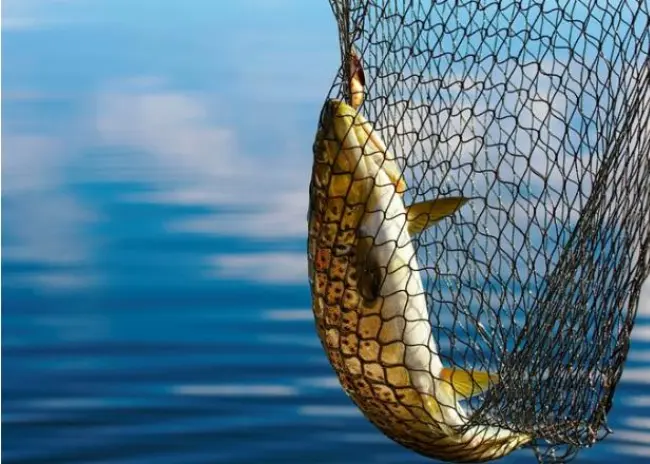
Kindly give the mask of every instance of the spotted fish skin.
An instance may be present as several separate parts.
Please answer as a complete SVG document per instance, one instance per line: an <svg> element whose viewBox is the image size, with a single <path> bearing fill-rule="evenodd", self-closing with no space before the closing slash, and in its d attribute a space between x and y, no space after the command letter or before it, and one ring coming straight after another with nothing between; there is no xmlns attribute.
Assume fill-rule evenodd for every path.
<svg viewBox="0 0 650 464"><path fill-rule="evenodd" d="M353 108L338 100L327 100L321 113L321 123L315 139L308 219L308 258L312 305L318 335L325 352L344 390L369 420L391 439L423 455L445 461L462 462L482 462L498 458L530 442L531 437L504 429L485 427L461 430L465 417L452 384L441 378L444 370L433 339L414 251L408 234L407 213L401 194L404 179L395 175L394 168L377 158L377 146L360 127L367 123ZM389 159L384 146L382 157Z"/></svg>

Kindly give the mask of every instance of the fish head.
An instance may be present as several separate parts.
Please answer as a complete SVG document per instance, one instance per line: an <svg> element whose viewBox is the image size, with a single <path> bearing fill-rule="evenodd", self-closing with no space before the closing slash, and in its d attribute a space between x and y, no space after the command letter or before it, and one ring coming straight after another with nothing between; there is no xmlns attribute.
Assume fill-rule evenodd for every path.
<svg viewBox="0 0 650 464"><path fill-rule="evenodd" d="M336 162L336 157L341 149L345 149L349 150L354 148L361 149L358 127L362 124L356 110L343 101L332 99L328 99L323 106L320 117L320 123L317 138L328 142L328 156L327 160L331 163ZM356 153L360 156L363 153Z"/></svg>
<svg viewBox="0 0 650 464"><path fill-rule="evenodd" d="M351 252L360 277L359 286L354 289L360 292L364 300L373 301L377 299L379 291L379 285L385 276L382 267L377 265L380 260L372 243L372 238L362 232L367 229L369 214L380 214L385 195L384 190L392 185L382 167L374 160L373 155L367 155L368 136L362 125L367 122L353 107L343 101L331 99L325 102L321 111L319 128L314 145L314 160L311 197L312 211L318 211L312 219L324 225L318 226L331 231L329 236L320 242L324 244L334 240L336 247L332 244L333 253L339 253L336 249Z"/></svg>
<svg viewBox="0 0 650 464"><path fill-rule="evenodd" d="M365 156L363 142L359 140L359 131L355 128L362 123L356 110L342 101L331 99L325 102L321 111L319 127L314 144L314 160L312 176L316 187L321 189L321 194L331 199L337 199L347 205L365 203L370 195L377 169Z"/></svg>

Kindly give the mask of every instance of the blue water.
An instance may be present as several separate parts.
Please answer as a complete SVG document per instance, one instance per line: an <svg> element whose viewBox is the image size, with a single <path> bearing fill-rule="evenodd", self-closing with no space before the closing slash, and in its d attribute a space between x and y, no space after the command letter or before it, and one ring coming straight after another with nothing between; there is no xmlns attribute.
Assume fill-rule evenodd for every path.
<svg viewBox="0 0 650 464"><path fill-rule="evenodd" d="M388 440L367 422L342 392L318 343L310 311L305 259L306 197L313 131L322 100L329 89L338 58L337 34L327 2L242 0L237 2L140 0L48 1L5 0L3 4L2 245L3 354L2 451L6 463L401 463L428 461ZM650 459L650 318L642 314L635 330L635 341L610 419L615 435L579 456L578 462L645 461ZM532 452L521 450L502 462L532 462Z"/></svg>

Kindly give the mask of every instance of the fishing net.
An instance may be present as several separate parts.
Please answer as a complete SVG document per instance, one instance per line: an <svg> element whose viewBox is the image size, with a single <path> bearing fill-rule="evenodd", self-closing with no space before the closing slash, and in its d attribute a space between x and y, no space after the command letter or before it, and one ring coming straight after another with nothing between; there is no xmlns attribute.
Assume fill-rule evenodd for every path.
<svg viewBox="0 0 650 464"><path fill-rule="evenodd" d="M424 283L432 331L444 364L498 372L501 378L482 395L468 399L469 424L490 424L533 435L532 447L539 461L563 461L608 435L607 416L626 356L641 288L650 271L650 7L648 2L614 1L509 2L505 1L329 0L337 20L343 61L329 96L350 102L351 56L356 52L365 76L364 101L358 109L375 127L403 170L407 184L406 203L439 197L463 195L471 200L454 215L414 237Z"/></svg>

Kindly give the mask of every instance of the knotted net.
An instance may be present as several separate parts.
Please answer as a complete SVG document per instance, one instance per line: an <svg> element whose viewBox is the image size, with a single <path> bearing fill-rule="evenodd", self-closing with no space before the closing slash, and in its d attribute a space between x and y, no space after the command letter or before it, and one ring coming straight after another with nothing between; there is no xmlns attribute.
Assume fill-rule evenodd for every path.
<svg viewBox="0 0 650 464"><path fill-rule="evenodd" d="M472 200L454 215L415 237L431 324L443 363L499 372L500 380L484 394L467 400L471 413L469 424L491 424L530 434L539 461L564 460L608 434L606 419L629 346L640 290L650 271L650 7L647 1L521 1L329 0L337 20L343 61L329 97L349 101L349 60L353 49L361 60L365 77L365 99L359 109L381 134L406 176L406 203L459 194Z"/></svg>

